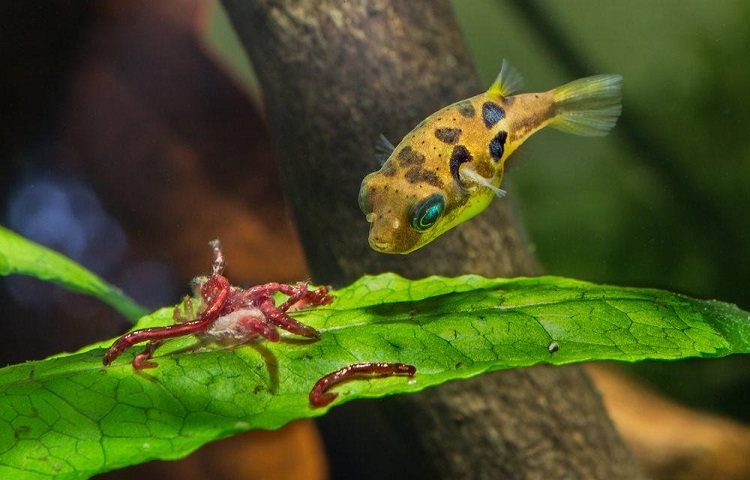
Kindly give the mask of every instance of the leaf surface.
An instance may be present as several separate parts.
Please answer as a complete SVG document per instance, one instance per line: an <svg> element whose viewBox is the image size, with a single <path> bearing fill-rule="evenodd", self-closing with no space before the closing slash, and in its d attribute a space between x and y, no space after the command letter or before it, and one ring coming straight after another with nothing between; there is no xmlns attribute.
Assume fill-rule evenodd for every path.
<svg viewBox="0 0 750 480"><path fill-rule="evenodd" d="M0 478L79 478L154 458L180 458L209 441L250 429L275 429L295 419L324 414L329 407L315 410L308 405L308 391L321 376L356 362L401 362L417 366L415 378L397 377L351 381L335 388L341 395L332 405L359 398L417 391L452 380L474 376L483 372L545 363L560 364L603 359L627 361L721 356L750 351L750 319L748 313L725 303L698 300L658 290L604 286L556 277L488 279L473 275L454 278L431 277L413 282L392 274L364 278L334 293L337 299L330 305L294 313L296 318L321 330L319 341L307 341L287 335L277 344L261 341L230 348L198 343L194 337L171 340L156 351L157 368L135 373L129 362L138 349L124 353L110 368L100 365L106 342L70 354L0 369ZM172 323L172 309L163 309L141 319L138 328ZM557 342L560 350L550 353L551 342Z"/></svg>
<svg viewBox="0 0 750 480"><path fill-rule="evenodd" d="M143 308L117 288L109 284L90 271L61 254L23 237L0 225L0 276L15 274L29 275L39 279L56 283L70 290L94 296L114 308L133 322L147 313Z"/></svg>

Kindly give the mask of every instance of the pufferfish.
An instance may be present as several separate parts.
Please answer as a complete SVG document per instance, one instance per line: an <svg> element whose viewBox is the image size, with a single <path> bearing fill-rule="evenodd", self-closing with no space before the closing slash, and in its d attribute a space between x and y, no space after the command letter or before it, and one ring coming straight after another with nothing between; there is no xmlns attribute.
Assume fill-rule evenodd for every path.
<svg viewBox="0 0 750 480"><path fill-rule="evenodd" d="M531 134L547 126L578 135L591 136L605 136L614 125L621 112L622 76L614 74L599 75L583 78L542 93L515 94L521 87L522 77L504 60L499 76L486 92L443 108L422 121L394 148L382 135L376 148L386 160L379 171L367 175L362 183L359 195L359 205L370 224L369 245L379 252L406 254L422 247L447 231L482 212L496 196L501 197L506 193L500 188L507 159Z"/></svg>

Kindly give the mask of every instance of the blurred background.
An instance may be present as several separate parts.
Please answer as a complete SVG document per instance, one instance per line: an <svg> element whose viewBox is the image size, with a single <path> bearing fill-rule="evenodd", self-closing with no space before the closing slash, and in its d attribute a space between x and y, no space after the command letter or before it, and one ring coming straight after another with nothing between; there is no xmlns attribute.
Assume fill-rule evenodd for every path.
<svg viewBox="0 0 750 480"><path fill-rule="evenodd" d="M209 270L208 239L221 237L229 264L229 276L239 284L305 278L304 260L281 192L275 152L264 121L261 95L251 69L220 6L212 0L161 2L100 0L82 1L4 2L0 7L0 55L5 73L0 80L0 224L66 254L120 287L148 308L176 303L193 276ZM713 3L696 0L565 0L454 0L456 16L486 86L492 82L504 57L524 75L526 91L543 91L592 73L620 73L625 79L623 117L609 137L583 139L547 129L535 135L515 155L506 178L507 197L522 214L531 247L548 273L604 283L660 288L734 303L750 311L750 192L750 4L742 0ZM109 308L26 277L0 278L0 301L5 313L0 324L0 366L43 357L117 335L129 326ZM750 424L750 358L740 356L711 361L646 362L628 367L629 374L683 404L723 415L740 423ZM301 423L281 432L254 434L229 446L202 449L259 451L285 436L312 446L321 443L311 423ZM312 448L300 471L308 478L336 477L336 466L326 466L320 449ZM295 472L283 470L284 458L264 452L253 468L293 479ZM136 473L123 470L109 477L130 478ZM149 468L179 469L179 462Z"/></svg>

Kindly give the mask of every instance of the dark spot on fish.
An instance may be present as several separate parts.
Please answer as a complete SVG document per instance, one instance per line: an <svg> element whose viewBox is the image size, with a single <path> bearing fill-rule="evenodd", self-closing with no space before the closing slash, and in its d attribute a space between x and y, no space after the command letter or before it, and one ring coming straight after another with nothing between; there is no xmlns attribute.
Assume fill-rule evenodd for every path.
<svg viewBox="0 0 750 480"><path fill-rule="evenodd" d="M507 131L501 131L489 142L489 152L492 159L496 162L500 160L504 152L504 146L507 139Z"/></svg>
<svg viewBox="0 0 750 480"><path fill-rule="evenodd" d="M475 116L476 112L471 102L467 100L460 102L456 104L456 108L461 115L467 118L471 118Z"/></svg>
<svg viewBox="0 0 750 480"><path fill-rule="evenodd" d="M538 111L521 119L513 124L513 127L510 132L510 140L514 141L525 138L529 133L531 131L537 128L548 119L555 115L556 111L554 105L550 105L543 111Z"/></svg>
<svg viewBox="0 0 750 480"><path fill-rule="evenodd" d="M502 97L500 100L505 108L506 108L513 107L511 106L515 103L516 97L516 96L512 96L508 97Z"/></svg>
<svg viewBox="0 0 750 480"><path fill-rule="evenodd" d="M450 168L451 174L455 181L460 185L461 183L459 172L459 168L461 164L472 160L471 154L465 146L461 145L456 145L453 150L450 160Z"/></svg>
<svg viewBox="0 0 750 480"><path fill-rule="evenodd" d="M434 133L436 138L443 142L448 144L452 144L456 143L459 139L461 135L462 131L460 128L442 127L436 129Z"/></svg>
<svg viewBox="0 0 750 480"><path fill-rule="evenodd" d="M443 188L443 183L435 172L415 166L409 169L405 174L405 178L408 182L413 184L426 183L439 188Z"/></svg>
<svg viewBox="0 0 750 480"><path fill-rule="evenodd" d="M397 170L392 162L387 162L381 169L380 173L384 175L385 176L390 177L394 176L397 172Z"/></svg>
<svg viewBox="0 0 750 480"><path fill-rule="evenodd" d="M505 112L503 108L497 104L493 102L485 102L482 107L482 111L484 123L487 128L491 128L501 120L505 117Z"/></svg>
<svg viewBox="0 0 750 480"><path fill-rule="evenodd" d="M421 166L425 161L425 156L422 154L414 150L409 146L405 146L398 154L398 158L401 166L406 168L416 166Z"/></svg>

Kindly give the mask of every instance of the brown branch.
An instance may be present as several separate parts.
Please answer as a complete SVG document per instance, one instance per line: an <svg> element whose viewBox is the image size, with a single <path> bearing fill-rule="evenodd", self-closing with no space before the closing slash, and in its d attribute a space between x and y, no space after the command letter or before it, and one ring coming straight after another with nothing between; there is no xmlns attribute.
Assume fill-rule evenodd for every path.
<svg viewBox="0 0 750 480"><path fill-rule="evenodd" d="M311 269L317 282L343 284L363 274L389 270L413 277L435 274L453 275L470 272L493 276L533 274L535 265L514 222L510 202L499 202L469 223L443 236L430 246L408 256L386 256L370 250L366 242L367 225L357 205L357 194L362 177L374 168L373 141L381 131L396 140L428 114L449 103L482 90L447 2L422 0L391 2L380 0L222 0L262 83L270 127L282 159L282 172ZM381 463L415 452L425 456L435 478L640 478L636 465L615 431L585 373L580 367L522 369L449 384L420 394L389 399L378 403L414 452L381 452L370 444L362 445L363 456L376 456Z"/></svg>

